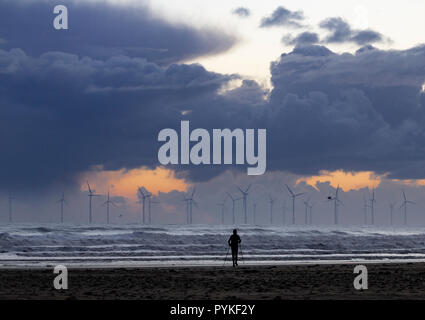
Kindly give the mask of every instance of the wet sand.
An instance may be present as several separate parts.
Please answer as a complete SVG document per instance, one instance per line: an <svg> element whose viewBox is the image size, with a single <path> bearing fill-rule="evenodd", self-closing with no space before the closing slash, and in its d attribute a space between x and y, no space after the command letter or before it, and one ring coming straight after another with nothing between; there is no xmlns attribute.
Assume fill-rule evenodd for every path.
<svg viewBox="0 0 425 320"><path fill-rule="evenodd" d="M364 291L356 291L353 286L354 275L353 273L354 265L319 265L241 266L235 269L228 267L177 267L131 268L77 269L69 269L69 289L60 291L53 289L54 269L0 269L0 299L153 299L158 300L167 299L194 299L198 300L211 299L248 299L252 300L295 299L425 299L425 263L404 263L402 264L367 264L369 279L369 289Z"/></svg>

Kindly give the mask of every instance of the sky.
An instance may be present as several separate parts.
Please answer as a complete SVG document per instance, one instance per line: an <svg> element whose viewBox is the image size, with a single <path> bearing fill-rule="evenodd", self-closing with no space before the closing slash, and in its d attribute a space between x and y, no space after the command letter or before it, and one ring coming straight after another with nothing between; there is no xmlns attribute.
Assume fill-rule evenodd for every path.
<svg viewBox="0 0 425 320"><path fill-rule="evenodd" d="M86 223L88 213L87 181L100 195L95 204L95 222L103 223L105 218L103 202L109 188L117 207L113 209L113 222L118 223L140 222L140 205L136 187L140 186L153 193L157 204L153 205L154 223L185 223L184 195L196 187L195 223L216 223L220 203L226 199L226 222L230 221L231 203L226 193L240 195L236 185L246 188L251 183L248 211L252 222L252 202L258 202L257 222L267 224L270 219L270 197L275 199L273 210L274 221L281 221L285 202L288 218L291 210L286 184L304 194L296 203L297 222L304 222L304 200L314 202L315 224L333 223L332 203L325 200L340 186L342 224L364 224L364 200L369 204L375 188L377 224L389 225L389 204L395 202L395 223L403 222L400 208L403 190L414 203L408 207L410 225L425 225L425 162L425 89L424 2L413 0L402 4L398 1L242 1L119 1L75 0L67 2L69 30L53 29L53 7L58 3L50 0L0 0L0 171L0 221L7 221L9 193L13 198L14 221L57 222L59 197L64 191L68 200L66 222ZM267 172L262 176L247 176L245 165L202 166L186 165L160 166L157 157L159 131L164 128L179 128L181 120L189 120L192 128L267 128ZM239 201L236 205L239 222L243 211Z"/></svg>

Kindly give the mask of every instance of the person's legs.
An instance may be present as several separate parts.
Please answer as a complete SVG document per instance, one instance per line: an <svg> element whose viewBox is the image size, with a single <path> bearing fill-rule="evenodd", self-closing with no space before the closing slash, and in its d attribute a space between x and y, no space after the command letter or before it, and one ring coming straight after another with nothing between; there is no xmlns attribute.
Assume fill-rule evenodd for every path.
<svg viewBox="0 0 425 320"><path fill-rule="evenodd" d="M238 259L238 247L234 246L236 247L232 247L232 254L233 266L238 265L237 261Z"/></svg>

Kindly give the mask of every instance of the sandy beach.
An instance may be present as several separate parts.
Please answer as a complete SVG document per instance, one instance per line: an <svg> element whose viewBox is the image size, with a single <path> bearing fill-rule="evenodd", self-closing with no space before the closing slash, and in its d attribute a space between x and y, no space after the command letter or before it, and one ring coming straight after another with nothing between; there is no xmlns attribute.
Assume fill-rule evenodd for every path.
<svg viewBox="0 0 425 320"><path fill-rule="evenodd" d="M369 290L358 291L353 288L354 265L317 265L244 266L234 269L230 267L176 267L69 269L69 289L65 291L58 291L53 288L53 280L55 276L52 269L0 269L0 299L152 299L157 300L181 299L196 300L213 299L247 299L251 300L296 299L425 299L425 263L405 263L401 264L367 264L369 277Z"/></svg>

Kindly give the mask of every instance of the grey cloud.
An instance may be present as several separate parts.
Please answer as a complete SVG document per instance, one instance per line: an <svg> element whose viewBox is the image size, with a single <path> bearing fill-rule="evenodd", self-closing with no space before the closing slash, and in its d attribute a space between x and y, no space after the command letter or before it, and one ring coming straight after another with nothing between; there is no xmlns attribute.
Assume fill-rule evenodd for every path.
<svg viewBox="0 0 425 320"><path fill-rule="evenodd" d="M389 51L367 48L355 54L336 54L322 46L301 46L271 64L273 90L269 93L252 80L244 80L242 86L222 93L218 90L239 76L208 72L200 65L173 65L162 67L143 59L118 56L103 60L56 52L45 53L39 57L30 57L22 49L0 50L0 149L6 151L0 159L0 188L45 188L61 183L74 184L81 173L101 164L106 170L129 169L145 166L153 167L157 166L157 133L164 128L179 129L180 120L190 120L191 128L266 128L268 132L268 170L285 170L299 174L315 174L321 170L371 170L400 178L425 177L424 109L425 95L420 93L425 73L425 46L403 51ZM209 180L228 169L245 168L232 166L170 166L192 182Z"/></svg>
<svg viewBox="0 0 425 320"><path fill-rule="evenodd" d="M69 15L69 30L55 30L52 25L54 15L52 11L57 2L52 0L40 1L18 1L2 0L0 4L0 30L4 30L0 35L7 42L2 44L3 49L21 48L29 55L39 55L48 51L59 51L97 58L104 59L111 56L122 55L133 57L142 57L159 64L168 64L194 58L199 56L216 54L227 50L233 46L237 40L233 34L226 34L213 28L198 28L180 23L170 23L152 13L148 7L141 5L131 7L103 2L84 2L72 0L66 3Z"/></svg>
<svg viewBox="0 0 425 320"><path fill-rule="evenodd" d="M240 76L214 73L197 64L181 64L161 65L166 60L135 57L121 48L135 47L126 38L115 55L104 57L96 51L81 49L92 40L80 30L81 36L67 48L64 40L57 45L42 38L36 40L33 34L24 35L23 30L13 30L15 38L8 35L7 49L0 52L0 150L4 151L0 161L0 189L43 189L59 184L76 185L79 175L98 165L108 170L137 168L142 166L153 167L157 166L157 133L164 128L178 129L181 119L190 120L192 128L266 128L268 132L268 170L286 170L300 174L314 174L323 169L370 170L389 173L395 177L425 177L424 109L425 95L420 92L425 79L425 47L421 46L403 51L379 50L367 45L353 54L335 54L324 46L308 45L299 46L271 64L273 90L269 93L254 81L243 79L241 87L222 92L223 87ZM228 169L243 168L234 166L173 166L177 173L193 181L204 181L213 178ZM195 53L199 44L196 40L193 48L183 42L175 47L185 51L181 54L169 46L171 61ZM108 37L92 39L95 46L112 48L117 44L120 33L111 32L113 44L106 41ZM152 28L165 38L154 41L168 42L172 26L161 23ZM15 23L0 11L2 26ZM327 27L344 31L339 21L333 21ZM189 38L207 35L191 30ZM9 2L9 15L15 14L13 2ZM173 36L179 37L183 29L178 26ZM11 38L14 42L15 49L9 48ZM343 38L343 31L336 38Z"/></svg>
<svg viewBox="0 0 425 320"><path fill-rule="evenodd" d="M99 60L58 52L45 53L38 58L29 57L20 48L9 51L0 50L0 90L2 98L0 102L0 125L1 131L0 148L6 151L1 161L0 179L4 188L31 188L35 185L42 187L52 186L58 183L74 183L79 173L89 170L94 166L102 165L107 170L156 165L156 136L161 128L175 126L181 116L181 111L190 106L198 108L216 96L216 91L233 77L209 72L199 65L171 65L165 69L143 59L120 56L104 60Z"/></svg>
<svg viewBox="0 0 425 320"><path fill-rule="evenodd" d="M244 7L239 7L235 9L232 12L232 14L236 15L240 17L249 17L250 15L251 14L249 9Z"/></svg>
<svg viewBox="0 0 425 320"><path fill-rule="evenodd" d="M375 31L371 30L363 30L365 31L360 31L354 34L351 40L360 45L371 43L380 42L383 40L383 36L379 33Z"/></svg>
<svg viewBox="0 0 425 320"><path fill-rule="evenodd" d="M291 54L284 54L278 62L273 63L271 68L273 87L270 103L271 110L269 122L271 145L280 145L268 167L283 167L299 174L313 174L322 169L331 170L341 169L348 170L371 170L381 173L390 173L390 177L425 176L425 170L419 169L424 163L425 152L424 135L424 95L420 94L425 68L425 45L404 51L363 50L354 55L350 54L334 54L324 47L314 46L313 47L297 48Z"/></svg>
<svg viewBox="0 0 425 320"><path fill-rule="evenodd" d="M309 32L304 32L292 37L291 35L287 35L282 38L282 42L288 45L302 46L307 45L315 44L319 42L319 37L317 33Z"/></svg>
<svg viewBox="0 0 425 320"><path fill-rule="evenodd" d="M378 32L371 30L353 30L349 24L346 21L339 17L335 17L333 18L329 18L321 22L319 26L331 32L332 33L325 38L325 43L334 43L353 42L362 45L370 43L380 42L384 41L384 37Z"/></svg>
<svg viewBox="0 0 425 320"><path fill-rule="evenodd" d="M268 27L279 26L300 27L302 26L301 22L305 19L302 11L291 11L281 6L280 5L269 17L265 17L261 20L260 27L264 28Z"/></svg>

